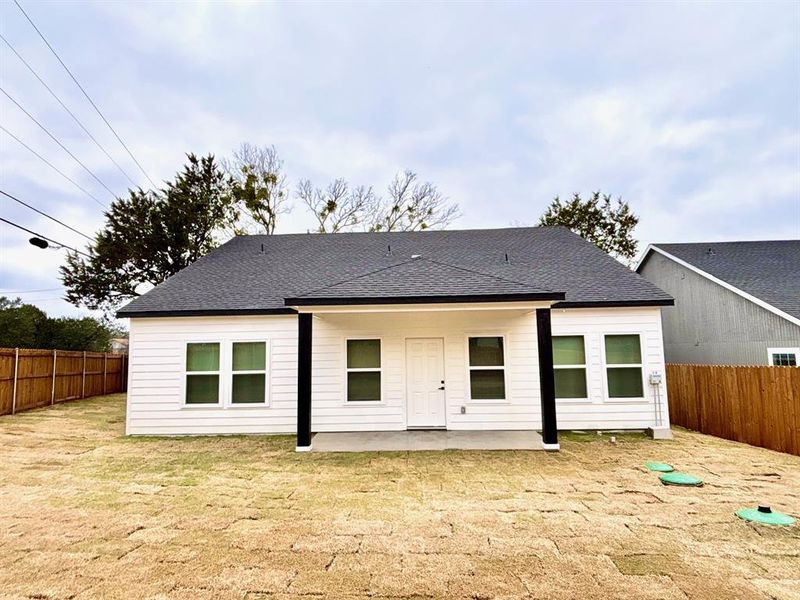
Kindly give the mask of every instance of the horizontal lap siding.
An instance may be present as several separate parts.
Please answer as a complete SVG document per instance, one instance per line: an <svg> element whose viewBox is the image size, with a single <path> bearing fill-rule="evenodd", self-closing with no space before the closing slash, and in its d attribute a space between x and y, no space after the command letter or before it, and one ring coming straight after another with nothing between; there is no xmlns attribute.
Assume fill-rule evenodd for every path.
<svg viewBox="0 0 800 600"><path fill-rule="evenodd" d="M627 333L637 333L642 336L643 368L645 379L652 371L659 371L664 379L660 389L662 426L669 426L660 308L586 309L552 310L552 325L553 335L585 334L589 402L557 401L558 429L641 429L655 426L655 389L645 381L645 400L636 402L607 400L604 383L605 375L602 347L604 334Z"/></svg>
<svg viewBox="0 0 800 600"><path fill-rule="evenodd" d="M127 431L131 434L225 434L248 433L293 433L296 429L297 319L292 316L265 316L261 317L205 317L132 319L130 329L130 360L127 417ZM269 407L182 407L184 346L189 341L216 341L223 338L268 340L270 351L268 382L269 388Z"/></svg>
<svg viewBox="0 0 800 600"><path fill-rule="evenodd" d="M410 338L442 338L444 342L444 357L446 400L446 425L448 429L534 429L540 427L540 411L535 316L530 310L359 314L324 314L314 319L314 377L312 393L312 430L317 431L399 430L406 429L406 340ZM483 403L470 401L468 393L467 336L482 335L506 335L506 384L508 401L504 403ZM382 389L384 401L380 404L346 404L346 338L378 338L382 340ZM466 414L461 414L461 406L466 406Z"/></svg>
<svg viewBox="0 0 800 600"><path fill-rule="evenodd" d="M312 431L402 430L406 428L405 379L405 339L423 337L443 338L445 355L446 419L448 429L539 429L541 425L536 325L533 311L502 310L486 311L317 315L313 321L313 346ZM127 428L131 434L193 434L292 433L296 432L297 320L295 316L207 317L132 319ZM605 429L644 428L654 425L653 389L646 385L646 402L624 403L605 400L601 346L603 333L640 333L643 337L644 373L664 369L659 309L589 309L553 310L553 334L586 334L590 398L588 403L557 402L559 429ZM266 339L270 342L269 407L186 407L182 405L184 348L187 341L213 341L224 339ZM471 335L505 335L507 402L470 401L466 338ZM382 338L384 403L378 404L346 404L345 339L376 336ZM666 386L662 386L663 416L667 426Z"/></svg>

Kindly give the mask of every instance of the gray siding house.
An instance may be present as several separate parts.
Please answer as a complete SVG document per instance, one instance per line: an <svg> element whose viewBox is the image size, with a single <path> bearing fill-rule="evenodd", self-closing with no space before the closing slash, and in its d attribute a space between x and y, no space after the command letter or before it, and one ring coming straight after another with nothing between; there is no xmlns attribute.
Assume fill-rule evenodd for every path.
<svg viewBox="0 0 800 600"><path fill-rule="evenodd" d="M674 363L800 366L800 240L669 244L653 244L648 247L636 268L636 272L675 298L675 305L662 310L666 362Z"/></svg>

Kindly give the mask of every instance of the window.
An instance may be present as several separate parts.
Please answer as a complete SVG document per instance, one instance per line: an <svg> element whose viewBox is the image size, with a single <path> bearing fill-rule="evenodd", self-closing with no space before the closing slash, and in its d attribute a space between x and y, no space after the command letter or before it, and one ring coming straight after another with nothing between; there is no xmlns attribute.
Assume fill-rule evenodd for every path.
<svg viewBox="0 0 800 600"><path fill-rule="evenodd" d="M503 337L469 337L468 342L470 386L471 400L501 400L506 398L504 364L504 352Z"/></svg>
<svg viewBox="0 0 800 600"><path fill-rule="evenodd" d="M263 404L266 400L266 342L232 342L232 371L231 404Z"/></svg>
<svg viewBox="0 0 800 600"><path fill-rule="evenodd" d="M608 391L609 398L644 398L640 338L639 334L629 334L625 335L605 335L605 356Z"/></svg>
<svg viewBox="0 0 800 600"><path fill-rule="evenodd" d="M585 349L583 336L553 336L553 355L555 386L555 395L557 399L588 399L587 389Z"/></svg>
<svg viewBox="0 0 800 600"><path fill-rule="evenodd" d="M797 367L800 363L800 348L768 348L769 364L773 366L790 366Z"/></svg>
<svg viewBox="0 0 800 600"><path fill-rule="evenodd" d="M374 401L381 401L381 341L377 339L351 339L347 342L347 401L351 402Z"/></svg>
<svg viewBox="0 0 800 600"><path fill-rule="evenodd" d="M186 353L186 391L185 400L186 404L218 404L220 399L220 376L219 372L220 360L220 343L188 343Z"/></svg>

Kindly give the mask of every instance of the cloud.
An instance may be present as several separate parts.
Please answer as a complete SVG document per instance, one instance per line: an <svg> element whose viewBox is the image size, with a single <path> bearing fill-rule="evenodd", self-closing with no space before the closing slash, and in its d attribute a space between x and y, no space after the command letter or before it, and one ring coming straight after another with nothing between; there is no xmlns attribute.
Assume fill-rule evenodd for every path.
<svg viewBox="0 0 800 600"><path fill-rule="evenodd" d="M628 199L642 220L637 232L642 242L800 236L800 41L797 6L776 4L615 4L575 6L555 4L286 4L201 2L190 5L119 3L31 5L28 10L155 181L170 178L183 164L185 152L227 154L241 142L277 145L292 182L308 177L320 186L337 176L382 190L397 170L411 167L462 206L461 227L505 226L514 222L534 223L553 196L599 189ZM0 133L0 184L66 221L93 230L102 223L101 209L11 140ZM117 193L124 193L128 183L18 62L6 52L0 58L4 85ZM133 177L143 184L147 181L12 5L3 5L1 29ZM4 227L0 233L3 289L56 288L60 254L33 250L24 237ZM0 121L106 202L108 194L7 101L1 101ZM80 244L69 232L5 202L1 211L58 239ZM280 232L306 231L313 221L299 206L277 226ZM53 310L73 310L57 303Z"/></svg>

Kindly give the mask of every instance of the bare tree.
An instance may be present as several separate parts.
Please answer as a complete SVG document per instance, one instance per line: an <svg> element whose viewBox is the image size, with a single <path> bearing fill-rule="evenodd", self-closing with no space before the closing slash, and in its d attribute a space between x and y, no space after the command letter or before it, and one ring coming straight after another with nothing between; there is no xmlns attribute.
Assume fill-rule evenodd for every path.
<svg viewBox="0 0 800 600"><path fill-rule="evenodd" d="M458 205L449 201L432 182L419 182L416 173L407 169L402 174L398 173L388 188L389 197L378 204L378 210L370 216L369 231L413 231L439 227L444 228L461 215Z"/></svg>
<svg viewBox="0 0 800 600"><path fill-rule="evenodd" d="M223 166L230 178L231 193L236 213L236 219L234 230L235 234L254 233L273 234L276 226L278 215L290 212L289 197L283 163L274 146L256 146L249 143L242 143L240 147L234 151L232 159L223 161Z"/></svg>
<svg viewBox="0 0 800 600"><path fill-rule="evenodd" d="M364 225L366 218L375 212L377 199L371 187L367 188L363 186L351 189L346 181L340 178L333 181L325 190L314 188L309 180L301 180L298 185L297 195L304 204L311 210L318 222L317 233L334 233L351 230Z"/></svg>
<svg viewBox="0 0 800 600"><path fill-rule="evenodd" d="M410 231L447 226L460 215L458 204L451 203L431 182L419 182L415 173L409 170L397 175L389 186L387 197L377 196L371 187L350 188L346 180L337 178L324 190L314 188L309 180L301 181L297 189L297 195L313 214L318 222L317 232L324 233L359 230L368 231Z"/></svg>

